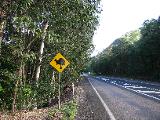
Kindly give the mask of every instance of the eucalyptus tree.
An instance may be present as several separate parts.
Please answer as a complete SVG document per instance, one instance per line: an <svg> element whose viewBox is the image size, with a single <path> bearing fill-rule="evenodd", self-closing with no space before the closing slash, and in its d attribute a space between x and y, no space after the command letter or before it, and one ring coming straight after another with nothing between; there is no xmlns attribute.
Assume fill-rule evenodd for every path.
<svg viewBox="0 0 160 120"><path fill-rule="evenodd" d="M42 97L47 93L43 91L49 91L44 99L47 99L47 97L53 97L49 93L53 94L52 87L53 86L49 87L49 90L44 87L42 91L37 91L41 86L41 81L46 82L46 86L50 86L53 81L51 81L52 71L49 66L49 62L54 55L58 52L62 52L69 60L72 63L64 75L65 81L70 80L72 83L79 75L80 71L86 62L88 58L89 53L93 46L91 42L94 32L98 23L98 14L100 11L99 4L100 0L95 1L81 0L45 0L18 0L20 1L12 0L2 0L0 12L4 14L1 23L1 28L3 32L2 52L4 52L1 60L3 68L1 70L2 80L1 84L1 89L3 89L1 93L1 98L3 97L5 93L11 89L11 94L8 95L8 98L1 99L2 103L3 105L6 104L15 112L15 108L28 108L34 106L36 98L42 93ZM9 99L13 105L7 103L10 102L4 103ZM6 86L10 89L4 89ZM10 70L11 67L15 69ZM11 75L14 79L10 78ZM71 75L73 77L67 77ZM4 69L7 71L5 73ZM13 87L8 87L11 85Z"/></svg>

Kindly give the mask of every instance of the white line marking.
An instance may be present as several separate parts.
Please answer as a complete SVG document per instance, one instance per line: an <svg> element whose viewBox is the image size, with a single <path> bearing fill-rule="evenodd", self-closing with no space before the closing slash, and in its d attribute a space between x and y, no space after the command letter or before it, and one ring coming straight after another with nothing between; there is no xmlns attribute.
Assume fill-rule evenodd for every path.
<svg viewBox="0 0 160 120"><path fill-rule="evenodd" d="M114 84L117 82L115 81L110 82Z"/></svg>
<svg viewBox="0 0 160 120"><path fill-rule="evenodd" d="M110 79L108 79L102 78L102 80L106 81Z"/></svg>
<svg viewBox="0 0 160 120"><path fill-rule="evenodd" d="M125 88L131 87L132 88L145 88L147 87L138 86L140 87L136 86L125 86Z"/></svg>
<svg viewBox="0 0 160 120"><path fill-rule="evenodd" d="M109 114L110 120L116 120L113 114L105 103L104 101L99 94L93 85L90 81L88 78L88 80L89 82L96 93L98 97L103 105L108 114Z"/></svg>
<svg viewBox="0 0 160 120"><path fill-rule="evenodd" d="M125 83L124 85L130 85L126 83Z"/></svg>
<svg viewBox="0 0 160 120"><path fill-rule="evenodd" d="M153 96L140 92L139 91L128 88L125 89L131 90L137 93L142 94L151 98L153 98L157 100L160 100L159 98Z"/></svg>
<svg viewBox="0 0 160 120"><path fill-rule="evenodd" d="M137 93L142 94L151 98L153 98L160 101L160 98L155 97L141 92L139 92L136 90L129 88L126 87L126 89L133 91ZM116 86L119 86L125 88L124 86L116 84L118 85Z"/></svg>
<svg viewBox="0 0 160 120"><path fill-rule="evenodd" d="M160 92L152 91L145 91L137 90L137 92L148 93L152 93L159 94Z"/></svg>

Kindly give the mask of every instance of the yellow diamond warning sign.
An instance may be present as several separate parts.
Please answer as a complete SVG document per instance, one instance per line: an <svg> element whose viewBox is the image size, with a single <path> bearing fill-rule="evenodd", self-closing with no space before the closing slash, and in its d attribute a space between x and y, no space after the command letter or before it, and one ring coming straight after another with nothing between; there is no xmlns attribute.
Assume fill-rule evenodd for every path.
<svg viewBox="0 0 160 120"><path fill-rule="evenodd" d="M55 68L58 72L62 72L69 64L69 63L59 52L58 55L57 53L55 57L54 57L50 63L51 66Z"/></svg>

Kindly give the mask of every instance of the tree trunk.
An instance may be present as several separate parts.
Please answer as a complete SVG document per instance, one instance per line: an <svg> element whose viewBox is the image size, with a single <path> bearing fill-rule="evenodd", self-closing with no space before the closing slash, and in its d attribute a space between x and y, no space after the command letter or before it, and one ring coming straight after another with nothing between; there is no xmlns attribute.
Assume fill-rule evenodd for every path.
<svg viewBox="0 0 160 120"><path fill-rule="evenodd" d="M72 93L74 99L75 93L75 86L73 82L72 85Z"/></svg>
<svg viewBox="0 0 160 120"><path fill-rule="evenodd" d="M16 109L16 101L18 89L19 79L16 81L14 92L13 98L12 109L13 114L14 113Z"/></svg>
<svg viewBox="0 0 160 120"><path fill-rule="evenodd" d="M35 78L37 87L38 86L38 82L40 73L40 69L42 61L42 57L44 49L44 43L46 35L46 31L48 27L48 22L44 22L44 28L42 38L41 44L39 52L38 60L38 64L36 70L36 75Z"/></svg>
<svg viewBox="0 0 160 120"><path fill-rule="evenodd" d="M20 82L23 82L18 78L15 85L13 96L12 110L12 112L15 112L16 110L16 102L18 90L18 86ZM22 71L23 67L22 69L22 63L21 61L21 65L18 72L18 76L22 79L22 75L23 69Z"/></svg>
<svg viewBox="0 0 160 120"><path fill-rule="evenodd" d="M51 82L51 86L53 86L53 90L55 93L55 72L53 70ZM49 97L49 102L48 100L49 106L50 106L52 102L53 96L55 94L51 93Z"/></svg>
<svg viewBox="0 0 160 120"><path fill-rule="evenodd" d="M1 54L1 46L3 34L4 23L6 22L3 21L1 22L0 23L0 56Z"/></svg>
<svg viewBox="0 0 160 120"><path fill-rule="evenodd" d="M38 61L36 69L36 71L35 75L36 73L35 78L35 84L38 89L38 83L39 85L38 81L39 83L40 70L42 61L42 57L44 50L44 43L46 35L46 31L48 27L48 22L43 22L44 27L43 32L41 43L40 49L39 52ZM38 100L36 97L36 107L33 109L37 109L38 105Z"/></svg>
<svg viewBox="0 0 160 120"><path fill-rule="evenodd" d="M53 70L52 76L51 85L54 85L53 88L54 92L55 91L55 72Z"/></svg>

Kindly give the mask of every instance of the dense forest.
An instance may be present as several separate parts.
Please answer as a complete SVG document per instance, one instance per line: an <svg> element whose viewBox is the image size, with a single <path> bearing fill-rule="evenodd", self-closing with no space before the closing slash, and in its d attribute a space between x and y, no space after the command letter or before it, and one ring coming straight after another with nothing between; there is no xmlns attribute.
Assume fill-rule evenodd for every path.
<svg viewBox="0 0 160 120"><path fill-rule="evenodd" d="M70 62L70 65L66 68L62 74L61 87L62 95L65 94L66 88L70 88L72 83L76 82L79 76L85 65L89 59L90 54L94 47L92 43L92 38L98 24L98 15L101 11L100 4L100 0L1 0L0 5L0 49L1 47L0 56L0 111L9 110L14 111L23 109L30 110L34 108L40 108L49 104L52 99L56 99L58 95L58 73L49 64L53 57L59 52Z"/></svg>
<svg viewBox="0 0 160 120"><path fill-rule="evenodd" d="M99 54L97 56L93 57L89 65L88 64L89 71L91 71L95 73L100 75L117 76L135 78L140 78L148 80L160 80L160 17L157 19L147 20L143 23L142 27L137 30L129 32L117 39L108 47Z"/></svg>

